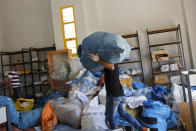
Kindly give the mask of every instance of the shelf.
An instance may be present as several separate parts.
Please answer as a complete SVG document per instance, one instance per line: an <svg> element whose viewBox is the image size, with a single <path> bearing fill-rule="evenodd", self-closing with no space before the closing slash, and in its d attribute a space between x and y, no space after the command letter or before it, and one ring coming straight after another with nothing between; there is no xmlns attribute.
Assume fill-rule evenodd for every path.
<svg viewBox="0 0 196 131"><path fill-rule="evenodd" d="M29 51L15 51L13 52L1 52L2 55L13 55L18 54L27 53Z"/></svg>
<svg viewBox="0 0 196 131"><path fill-rule="evenodd" d="M168 57L171 58L182 57L184 55L180 54L179 55L171 56Z"/></svg>
<svg viewBox="0 0 196 131"><path fill-rule="evenodd" d="M38 71L40 72L36 71L32 71L34 72L25 73L25 76L26 75L30 75L31 73L34 74L44 73L48 73L48 71ZM20 75L24 75L24 74L18 74Z"/></svg>
<svg viewBox="0 0 196 131"><path fill-rule="evenodd" d="M24 63L11 64L5 64L2 66L8 66L19 65L26 64L30 64L31 62L22 62ZM32 61L33 64L34 63L38 62L42 63L47 62L47 60L44 60L40 61Z"/></svg>
<svg viewBox="0 0 196 131"><path fill-rule="evenodd" d="M157 30L153 30L146 32L149 34L154 34L167 32L176 31L180 28L178 27L172 27L170 28L166 28Z"/></svg>
<svg viewBox="0 0 196 131"><path fill-rule="evenodd" d="M158 61L160 62L164 61L168 61L173 58L182 57L182 55L180 53L179 55L169 56L168 55L169 59L168 60L164 60ZM156 61L153 61L153 63L158 62L157 59Z"/></svg>
<svg viewBox="0 0 196 131"><path fill-rule="evenodd" d="M132 77L141 76L143 75L143 73L139 73L137 74L131 75Z"/></svg>
<svg viewBox="0 0 196 131"><path fill-rule="evenodd" d="M136 37L139 35L137 33L133 34L121 35L123 38L127 38Z"/></svg>
<svg viewBox="0 0 196 131"><path fill-rule="evenodd" d="M163 43L151 44L150 47L165 46L168 45L180 44L182 42L180 41L172 41L170 42L165 42Z"/></svg>
<svg viewBox="0 0 196 131"><path fill-rule="evenodd" d="M133 63L142 62L139 60L134 60L132 61L124 61L120 63L117 64L122 64Z"/></svg>
<svg viewBox="0 0 196 131"><path fill-rule="evenodd" d="M132 47L131 51L132 50L135 50L140 48L137 46L136 47Z"/></svg>
<svg viewBox="0 0 196 131"><path fill-rule="evenodd" d="M31 51L41 51L50 50L54 50L56 48L53 46L51 46L49 47L36 48L31 48Z"/></svg>
<svg viewBox="0 0 196 131"><path fill-rule="evenodd" d="M177 69L179 70L166 71L154 71L153 74L159 74L164 73L177 72L185 70L183 69Z"/></svg>

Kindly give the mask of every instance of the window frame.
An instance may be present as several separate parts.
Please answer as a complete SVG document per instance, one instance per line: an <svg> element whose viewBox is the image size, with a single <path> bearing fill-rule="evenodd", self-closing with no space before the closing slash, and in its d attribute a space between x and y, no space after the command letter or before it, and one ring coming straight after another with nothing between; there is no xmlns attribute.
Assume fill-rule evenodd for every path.
<svg viewBox="0 0 196 131"><path fill-rule="evenodd" d="M63 34L64 46L65 49L68 49L67 45L67 41L70 41L75 40L76 42L76 51L78 47L77 33L76 28L75 13L74 6L73 5L69 5L69 6L64 6L60 8L61 15L62 29ZM73 38L65 38L65 32L64 25L69 24L70 24L73 23L75 27L75 35L77 35ZM64 22L63 17L63 9L70 8L71 7L73 10L73 21L71 22ZM72 53L72 57L77 57L77 51L76 53Z"/></svg>

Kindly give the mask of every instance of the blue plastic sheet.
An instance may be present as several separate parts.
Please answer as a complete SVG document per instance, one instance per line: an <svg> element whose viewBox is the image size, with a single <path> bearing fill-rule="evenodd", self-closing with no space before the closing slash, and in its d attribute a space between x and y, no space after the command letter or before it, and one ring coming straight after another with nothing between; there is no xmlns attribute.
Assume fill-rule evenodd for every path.
<svg viewBox="0 0 196 131"><path fill-rule="evenodd" d="M35 109L31 111L21 112L20 115L19 124L17 125L16 126L21 129L23 129L32 128L36 126L41 125L41 119L43 108L37 108L39 109Z"/></svg>
<svg viewBox="0 0 196 131"><path fill-rule="evenodd" d="M136 89L143 89L147 87L144 83L140 82L137 82L133 81L133 88Z"/></svg>
<svg viewBox="0 0 196 131"><path fill-rule="evenodd" d="M167 124L166 119L168 119L170 115L170 107L158 101L157 101L147 100L149 101L144 101L143 104L143 108L144 106L142 114L143 117L150 117L157 118L157 124L152 124L146 123L142 121L140 122L145 126L151 128L158 128L159 131L166 131L167 129Z"/></svg>
<svg viewBox="0 0 196 131"><path fill-rule="evenodd" d="M129 97L130 96L137 96L146 95L149 91L151 94L150 90L151 92L151 88L139 88L136 90L132 88L127 88L127 86L125 83L123 86L123 89L125 96Z"/></svg>
<svg viewBox="0 0 196 131"><path fill-rule="evenodd" d="M9 106L9 118L13 124L18 125L19 121L19 114L16 110L13 100L11 98L4 96L0 96L0 106L5 106L5 105Z"/></svg>
<svg viewBox="0 0 196 131"><path fill-rule="evenodd" d="M122 62L125 58L129 56L131 49L130 45L128 44L126 40L119 35L114 34L106 32L95 32L87 37L83 40L81 45L78 48L78 55L83 66L87 69L92 72L98 72L103 70L105 68L99 64L98 63L91 60L88 56L89 53L98 54L102 60L103 60L110 63L117 63Z"/></svg>
<svg viewBox="0 0 196 131"><path fill-rule="evenodd" d="M167 90L162 86L160 85L156 85L152 87L152 99L155 100L163 102L165 105L166 101L164 97L164 94L168 94Z"/></svg>
<svg viewBox="0 0 196 131"><path fill-rule="evenodd" d="M167 128L170 129L176 129L178 125L179 116L176 112L172 111L170 111L170 115L168 119L167 120Z"/></svg>
<svg viewBox="0 0 196 131"><path fill-rule="evenodd" d="M92 74L96 77L101 78L103 74L103 72L93 72Z"/></svg>

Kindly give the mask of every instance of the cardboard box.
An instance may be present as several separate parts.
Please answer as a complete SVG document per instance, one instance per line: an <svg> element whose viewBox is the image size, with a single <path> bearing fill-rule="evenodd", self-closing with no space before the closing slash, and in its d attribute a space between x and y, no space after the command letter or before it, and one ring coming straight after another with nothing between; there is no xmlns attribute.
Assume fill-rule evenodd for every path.
<svg viewBox="0 0 196 131"><path fill-rule="evenodd" d="M133 81L132 77L128 78L125 79L121 80L120 81L121 85L124 86L122 85L126 84L127 88L132 87L133 87Z"/></svg>
<svg viewBox="0 0 196 131"><path fill-rule="evenodd" d="M152 54L151 52L152 56L153 62L156 62L158 58L158 61L164 61L169 60L168 53L168 51L163 49L159 50L152 51Z"/></svg>
<svg viewBox="0 0 196 131"><path fill-rule="evenodd" d="M191 116L192 118L190 111L190 107L189 102L182 102L184 103L179 103L180 115L181 119L183 123L184 126L185 124L185 128L188 130L186 131L193 131L192 126L192 121ZM194 103L193 101L194 109L195 119L196 121L196 116L195 118L196 114L196 100Z"/></svg>

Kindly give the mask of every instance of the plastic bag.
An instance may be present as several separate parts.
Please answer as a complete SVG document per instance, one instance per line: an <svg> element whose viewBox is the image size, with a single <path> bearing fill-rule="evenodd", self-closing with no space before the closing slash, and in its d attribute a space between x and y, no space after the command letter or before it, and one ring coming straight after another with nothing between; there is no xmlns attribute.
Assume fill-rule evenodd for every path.
<svg viewBox="0 0 196 131"><path fill-rule="evenodd" d="M69 61L70 67L70 71L69 78L70 80L74 80L75 79L77 75L80 71L81 69L82 71L83 67L80 62L79 58L71 58Z"/></svg>
<svg viewBox="0 0 196 131"><path fill-rule="evenodd" d="M177 128L178 124L179 116L176 112L172 111L170 111L170 115L168 119L167 120L167 127L168 129L172 129Z"/></svg>
<svg viewBox="0 0 196 131"><path fill-rule="evenodd" d="M178 103L183 102L184 102L183 89L183 87L174 83L172 85L173 90L172 93L173 91L174 101ZM191 90L192 100L195 101L196 101L196 90ZM187 101L189 101L188 92L187 88L185 88L186 96Z"/></svg>
<svg viewBox="0 0 196 131"><path fill-rule="evenodd" d="M63 123L73 127L75 128L79 128L80 127L81 119L83 108L83 106L81 102L77 99L66 99L62 97L60 98L51 100L48 102L53 108L55 114L59 122L59 123Z"/></svg>
<svg viewBox="0 0 196 131"><path fill-rule="evenodd" d="M164 95L164 94L168 94L167 90L162 86L160 85L156 85L152 87L152 99L155 100L162 101L160 102L166 103L166 101Z"/></svg>
<svg viewBox="0 0 196 131"><path fill-rule="evenodd" d="M159 131L167 131L167 124L166 119L168 119L170 115L170 107L158 101L156 101L148 100L143 103L143 107L142 118L141 123L145 126L151 128L157 128L158 130ZM152 120L153 118L153 122ZM155 120L156 118L156 122Z"/></svg>
<svg viewBox="0 0 196 131"><path fill-rule="evenodd" d="M57 66L59 67L52 67L54 68L54 72L52 73L51 77L53 80L62 81L68 81L69 79L70 67L69 63L65 63L67 62L63 63L62 63Z"/></svg>
<svg viewBox="0 0 196 131"><path fill-rule="evenodd" d="M89 52L90 53L98 54L102 60L103 60L110 63L118 63L122 62L125 58L129 56L131 49L130 45L128 44L126 40L119 35L114 34L106 32L96 32L86 37L82 42L78 49L78 55L82 64L84 67L92 72L96 72L100 71L104 69L104 67L99 64L98 63L91 60L88 56Z"/></svg>
<svg viewBox="0 0 196 131"><path fill-rule="evenodd" d="M51 105L49 104L47 104L44 109L42 115L42 131L52 131L53 129L57 124L57 119L55 113L54 113Z"/></svg>
<svg viewBox="0 0 196 131"><path fill-rule="evenodd" d="M21 112L28 111L32 110L34 105L34 99L30 99L18 98L15 102L15 106L17 111Z"/></svg>
<svg viewBox="0 0 196 131"><path fill-rule="evenodd" d="M127 105L132 109L134 109L144 104L143 103L143 102L148 100L147 99L145 96L130 96L132 97L127 97L126 102Z"/></svg>
<svg viewBox="0 0 196 131"><path fill-rule="evenodd" d="M82 128L82 129L87 130L95 130L108 129L108 128L105 121L106 117L105 119L105 106L101 104L99 106L98 102L98 98L97 96L93 98L84 109L82 116L81 124Z"/></svg>

